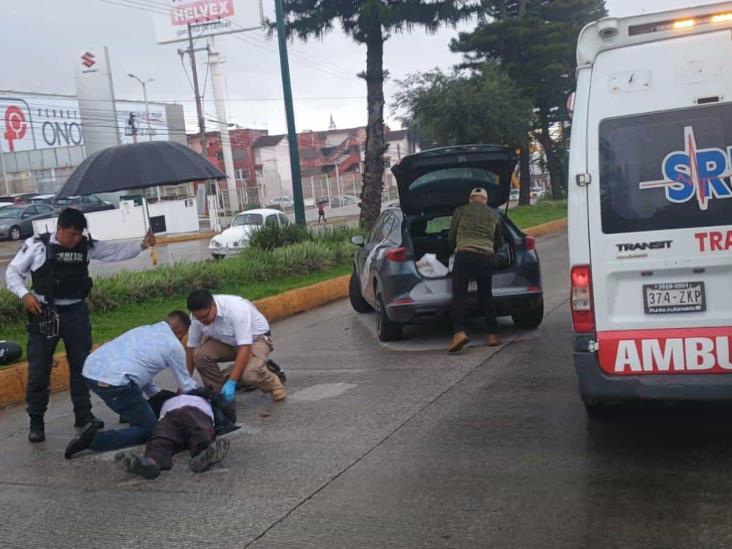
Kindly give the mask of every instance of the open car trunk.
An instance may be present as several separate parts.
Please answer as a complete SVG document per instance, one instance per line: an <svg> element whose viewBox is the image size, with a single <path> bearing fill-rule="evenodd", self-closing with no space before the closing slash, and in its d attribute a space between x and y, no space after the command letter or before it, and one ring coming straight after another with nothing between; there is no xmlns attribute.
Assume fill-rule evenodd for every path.
<svg viewBox="0 0 732 549"><path fill-rule="evenodd" d="M424 278L442 278L451 276L450 259L453 253L448 238L449 229L451 216L425 214L421 216L412 218L408 222L408 233L418 271ZM499 213L501 217L504 241L503 245L504 255L509 258L508 265L502 265L496 268L496 272L509 269L514 265L516 258L515 248L516 236L503 215ZM439 264L432 267L424 256L428 254L433 254Z"/></svg>

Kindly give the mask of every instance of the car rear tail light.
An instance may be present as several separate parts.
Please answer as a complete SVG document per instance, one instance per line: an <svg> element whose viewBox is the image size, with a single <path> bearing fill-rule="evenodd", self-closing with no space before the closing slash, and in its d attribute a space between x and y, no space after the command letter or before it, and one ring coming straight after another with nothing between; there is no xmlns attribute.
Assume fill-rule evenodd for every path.
<svg viewBox="0 0 732 549"><path fill-rule="evenodd" d="M536 250L536 241L535 237L527 235L524 237L524 241L525 249L528 251L532 251Z"/></svg>
<svg viewBox="0 0 732 549"><path fill-rule="evenodd" d="M387 261L398 262L405 262L410 259L410 255L407 248L403 247L392 249L385 253L384 257Z"/></svg>
<svg viewBox="0 0 732 549"><path fill-rule="evenodd" d="M409 305L414 304L414 300L412 298L408 297L404 297L395 300L391 302L391 305Z"/></svg>
<svg viewBox="0 0 732 549"><path fill-rule="evenodd" d="M574 331L578 333L588 333L595 331L595 324L592 297L591 272L590 267L586 265L574 266L571 271L571 308Z"/></svg>

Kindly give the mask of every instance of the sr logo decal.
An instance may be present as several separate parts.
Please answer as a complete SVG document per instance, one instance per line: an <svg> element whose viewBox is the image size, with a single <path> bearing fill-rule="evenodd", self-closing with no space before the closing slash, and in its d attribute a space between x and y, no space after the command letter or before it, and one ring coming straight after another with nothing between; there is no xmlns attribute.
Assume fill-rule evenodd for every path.
<svg viewBox="0 0 732 549"><path fill-rule="evenodd" d="M727 151L718 148L698 149L692 125L684 128L685 151L673 151L665 157L662 166L663 180L641 182L638 187L642 190L664 188L667 200L671 202L681 204L696 198L700 210L708 210L709 200L716 198L732 198L732 190L729 179L732 175L732 147L728 147Z"/></svg>

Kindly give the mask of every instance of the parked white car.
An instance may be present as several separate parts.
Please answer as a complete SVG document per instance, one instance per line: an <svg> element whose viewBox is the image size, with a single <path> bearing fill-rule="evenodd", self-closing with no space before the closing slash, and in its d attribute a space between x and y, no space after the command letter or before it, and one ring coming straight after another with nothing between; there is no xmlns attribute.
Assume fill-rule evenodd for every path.
<svg viewBox="0 0 732 549"><path fill-rule="evenodd" d="M234 217L230 226L226 229L212 238L209 243L209 250L215 259L221 259L226 256L240 253L247 245L253 232L266 224L276 224L285 225L289 223L289 219L281 211L273 209L253 209L239 213Z"/></svg>

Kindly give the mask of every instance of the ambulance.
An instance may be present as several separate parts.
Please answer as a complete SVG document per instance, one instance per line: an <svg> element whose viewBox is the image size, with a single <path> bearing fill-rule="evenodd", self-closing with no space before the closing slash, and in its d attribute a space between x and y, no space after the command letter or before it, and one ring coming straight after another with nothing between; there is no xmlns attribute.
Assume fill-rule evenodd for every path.
<svg viewBox="0 0 732 549"><path fill-rule="evenodd" d="M583 401L590 416L607 413L613 404L636 400L679 401L707 401L732 399L732 92L732 1L711 5L625 18L605 18L585 26L578 39L577 89L574 96L569 175L568 229L575 368Z"/></svg>

